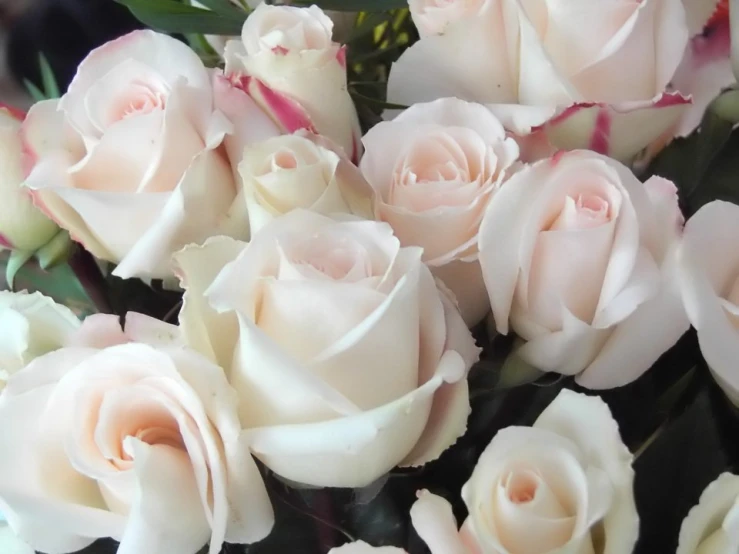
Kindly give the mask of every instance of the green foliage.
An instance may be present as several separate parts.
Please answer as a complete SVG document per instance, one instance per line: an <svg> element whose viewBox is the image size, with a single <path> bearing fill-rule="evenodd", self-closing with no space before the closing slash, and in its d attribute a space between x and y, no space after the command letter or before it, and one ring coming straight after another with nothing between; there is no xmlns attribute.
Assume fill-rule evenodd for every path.
<svg viewBox="0 0 739 554"><path fill-rule="evenodd" d="M406 7L407 5L407 0L299 0L294 4L299 5L310 5L314 4L326 10L357 12L361 11L370 12L379 12Z"/></svg>
<svg viewBox="0 0 739 554"><path fill-rule="evenodd" d="M698 130L687 137L675 140L654 159L647 169L644 178L654 175L662 176L674 182L678 188L682 211L687 219L703 205L713 200L720 199L739 204L739 136L739 132L733 130L735 123L728 115L725 104L727 99L738 100L730 97L736 91L728 91L713 103L706 112Z"/></svg>
<svg viewBox="0 0 739 554"><path fill-rule="evenodd" d="M51 67L47 59L43 53L39 53L38 57L39 61L39 68L41 76L41 88L30 81L26 79L24 83L29 93L36 102L48 99L58 98L61 96L59 88Z"/></svg>
<svg viewBox="0 0 739 554"><path fill-rule="evenodd" d="M232 4L227 0L204 0L200 2L212 9L205 9L196 7L174 0L115 0L129 8L133 15L143 23L157 30L172 33L183 33L225 35L239 35L244 22L248 15L246 11Z"/></svg>

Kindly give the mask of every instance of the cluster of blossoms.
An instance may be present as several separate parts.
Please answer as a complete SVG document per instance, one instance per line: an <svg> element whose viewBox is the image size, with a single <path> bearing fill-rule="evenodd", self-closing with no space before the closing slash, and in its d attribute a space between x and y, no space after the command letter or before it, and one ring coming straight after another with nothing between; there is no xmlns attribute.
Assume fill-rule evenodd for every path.
<svg viewBox="0 0 739 554"><path fill-rule="evenodd" d="M545 0L409 0L421 38L400 57L389 74L388 99L409 109L390 113L363 136L347 85L346 50L332 39L332 20L318 8L259 5L247 19L241 36L223 42L224 70L206 68L191 48L166 35L139 30L91 52L62 98L36 103L26 116L6 109L1 113L0 245L35 252L63 230L122 278L161 279L185 291L178 326L140 314L88 316L81 324L72 312L37 293L0 295L0 508L18 539L48 554L74 552L105 536L118 540L120 554L219 552L223 542L250 544L266 538L275 520L259 464L296 487L366 487L396 467L421 466L436 459L465 433L470 407L467 375L481 354L470 330L488 317L490 331L520 338L515 355L540 370L574 376L578 385L595 390L624 386L641 376L694 324L708 365L731 400L739 404L739 250L739 206L715 201L684 222L674 184L657 176L641 182L629 167L695 127L707 104L732 79L727 20L710 19L716 2L697 2L687 9L680 0ZM413 526L434 554L629 554L639 536L630 453L607 406L598 398L564 390L531 427L508 427L495 435L460 494L470 514L459 528L447 500L423 489L410 512ZM680 554L727 552L739 544L736 477L726 476L708 491L682 529ZM371 545L356 542L333 550L335 554L371 551Z"/></svg>

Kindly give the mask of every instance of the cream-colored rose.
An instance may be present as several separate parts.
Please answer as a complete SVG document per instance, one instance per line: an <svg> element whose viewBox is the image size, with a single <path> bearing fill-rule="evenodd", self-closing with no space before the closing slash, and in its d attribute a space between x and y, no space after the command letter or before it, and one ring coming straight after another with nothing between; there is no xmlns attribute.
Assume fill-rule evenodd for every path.
<svg viewBox="0 0 739 554"><path fill-rule="evenodd" d="M409 8L414 22L422 37L431 35L444 34L448 25L465 18L474 16L480 13L491 0L409 0Z"/></svg>
<svg viewBox="0 0 739 554"><path fill-rule="evenodd" d="M328 215L339 213L351 213L366 219L373 219L372 205L373 191L356 168L339 147L326 138L304 131L299 131L294 134L277 137L247 147L239 167L252 235L274 218L293 209L302 208Z"/></svg>
<svg viewBox="0 0 739 554"><path fill-rule="evenodd" d="M498 432L481 456L469 480L462 489L462 495L469 512L461 533L465 542L476 546L470 552L485 554L630 554L638 538L639 522L633 492L632 456L620 439L618 427L606 404L598 398L563 390L531 427L508 427ZM591 533L597 526L599 530L597 541Z"/></svg>
<svg viewBox="0 0 739 554"><path fill-rule="evenodd" d="M229 41L225 47L226 76L251 95L288 132L301 128L307 128L336 142L354 162L359 158L361 133L355 108L347 87L345 48L332 41L333 22L317 5L306 8L260 4L245 21L240 41Z"/></svg>
<svg viewBox="0 0 739 554"><path fill-rule="evenodd" d="M480 260L497 330L505 335L511 328L526 342L517 352L526 362L542 370L577 376L579 385L600 390L625 385L643 374L689 327L680 299L675 270L675 257L682 221L674 184L656 176L642 184L628 168L609 158L589 151L561 152L518 172L503 185L490 203L480 228Z"/></svg>
<svg viewBox="0 0 739 554"><path fill-rule="evenodd" d="M479 227L487 205L505 179L512 173L519 151L515 141L506 137L504 128L492 113L483 106L451 98L413 106L392 121L378 124L363 138L365 152L360 167L367 180L376 192L376 217L389 223L404 246L421 246L424 250L424 259L436 277L440 278L454 293L466 323L471 326L479 322L490 310L478 258L477 239Z"/></svg>
<svg viewBox="0 0 739 554"><path fill-rule="evenodd" d="M246 246L229 239L213 239L203 246L188 248L176 256L186 294L180 320L186 342L229 368L229 380L239 393L241 425L250 430L252 452L272 471L291 481L318 486L361 487L370 484L397 465L420 465L436 458L464 433L469 407L466 373L480 352L451 300L440 291L422 260L420 248L401 248L388 224L354 219L337 221L312 212L297 209L270 222Z"/></svg>
<svg viewBox="0 0 739 554"><path fill-rule="evenodd" d="M555 0L490 0L470 4L470 0L441 1L444 26L444 33L425 36L405 52L392 67L388 84L388 101L406 106L439 98L452 97L487 104L515 104L550 108L550 114L538 122L535 129L560 149L588 148L627 161L676 124L690 102L677 93L666 94L667 88L683 56L688 40L686 17L681 0L574 0L566 2ZM418 14L415 18L423 35L428 22ZM427 8L437 3L432 0L422 2Z"/></svg>
<svg viewBox="0 0 739 554"><path fill-rule="evenodd" d="M689 320L697 331L702 354L718 383L733 403L739 406L739 368L737 362L739 351L739 255L736 244L739 239L739 206L725 201L715 201L706 205L690 218L686 224L679 256L679 274L683 301Z"/></svg>
<svg viewBox="0 0 739 554"><path fill-rule="evenodd" d="M29 294L25 291L16 293L0 290L0 391L11 375L24 367L37 357L57 349L65 345L69 338L80 326L80 321L70 309L37 292Z"/></svg>
<svg viewBox="0 0 739 554"><path fill-rule="evenodd" d="M739 477L730 473L724 473L706 487L701 496L698 504L692 508L682 524L676 554L730 554L739 551Z"/></svg>
<svg viewBox="0 0 739 554"><path fill-rule="evenodd" d="M195 554L210 540L210 554L218 554L223 542L248 543L263 539L272 527L273 517L269 499L237 419L237 397L220 368L201 355L177 344L178 329L139 314L129 314L124 334L116 316L98 315L88 318L74 338L73 345L42 356L11 377L0 399L0 507L14 530L35 549L52 553L78 551L103 536L120 541L119 554L164 553Z"/></svg>
<svg viewBox="0 0 739 554"><path fill-rule="evenodd" d="M35 166L27 181L40 207L97 257L119 264L113 274L122 277L164 278L169 275L171 254L190 242L200 242L217 233L247 238L248 227L230 163L221 145L225 135L234 129L230 121L215 108L211 75L194 52L179 40L149 31L136 31L96 49L81 63L76 76L61 99L40 102L31 109L23 127L25 144Z"/></svg>
<svg viewBox="0 0 739 554"><path fill-rule="evenodd" d="M50 241L59 231L59 227L34 206L28 190L22 187L27 171L24 160L21 130L24 114L0 106L0 248L34 252Z"/></svg>

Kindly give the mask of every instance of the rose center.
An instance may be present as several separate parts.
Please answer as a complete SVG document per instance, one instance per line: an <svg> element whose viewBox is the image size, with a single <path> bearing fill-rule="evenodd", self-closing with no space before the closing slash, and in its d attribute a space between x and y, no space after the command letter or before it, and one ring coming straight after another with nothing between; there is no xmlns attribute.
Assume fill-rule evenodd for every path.
<svg viewBox="0 0 739 554"><path fill-rule="evenodd" d="M528 503L535 499L538 487L538 478L536 474L528 469L524 471L515 471L509 474L506 484L506 492L510 501L515 504L523 504Z"/></svg>
<svg viewBox="0 0 739 554"><path fill-rule="evenodd" d="M600 226L611 220L611 209L609 201L598 194L590 193L581 193L574 195L568 195L565 199L563 207L558 216L548 229L550 230L569 229L586 229Z"/></svg>
<svg viewBox="0 0 739 554"><path fill-rule="evenodd" d="M332 237L328 238L319 236L313 240L309 240L299 245L291 253L291 262L299 268L307 269L310 277L322 276L331 280L353 282L371 275L371 266L366 252L359 245L345 237Z"/></svg>
<svg viewBox="0 0 739 554"><path fill-rule="evenodd" d="M289 151L283 150L276 153L272 158L272 170L290 170L298 168L298 161L295 155Z"/></svg>
<svg viewBox="0 0 739 554"><path fill-rule="evenodd" d="M126 119L133 116L151 113L156 110L164 109L166 102L166 96L163 92L154 90L143 84L135 84L129 92L120 98L114 111L112 120L116 121Z"/></svg>

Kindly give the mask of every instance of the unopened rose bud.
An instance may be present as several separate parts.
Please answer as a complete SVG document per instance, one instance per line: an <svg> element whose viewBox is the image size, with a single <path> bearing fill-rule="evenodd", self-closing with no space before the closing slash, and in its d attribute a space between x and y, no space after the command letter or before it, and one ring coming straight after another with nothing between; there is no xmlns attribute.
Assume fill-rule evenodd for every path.
<svg viewBox="0 0 739 554"><path fill-rule="evenodd" d="M59 231L58 226L50 220L33 204L30 192L22 186L25 178L24 158L20 128L25 115L9 108L3 107L0 111L0 247L29 252L34 252L50 241Z"/></svg>

